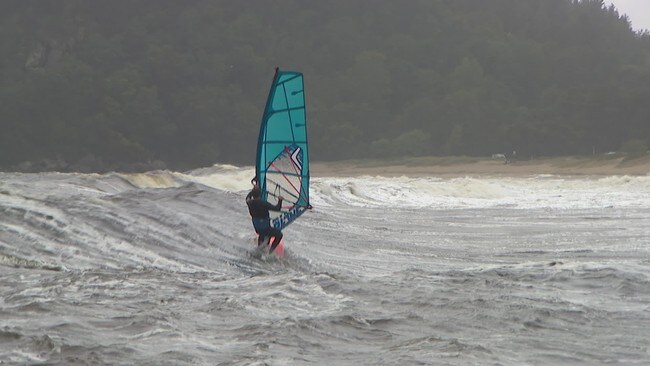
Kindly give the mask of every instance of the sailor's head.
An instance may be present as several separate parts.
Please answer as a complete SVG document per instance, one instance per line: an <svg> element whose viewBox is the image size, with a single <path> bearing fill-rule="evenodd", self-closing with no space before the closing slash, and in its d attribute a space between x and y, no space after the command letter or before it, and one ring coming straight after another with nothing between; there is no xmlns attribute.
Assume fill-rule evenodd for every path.
<svg viewBox="0 0 650 366"><path fill-rule="evenodd" d="M256 176L254 176L251 180L251 184L256 187L257 185L258 187L258 180Z"/></svg>
<svg viewBox="0 0 650 366"><path fill-rule="evenodd" d="M261 190L257 187L256 187L252 189L251 193L252 197L256 199L261 198Z"/></svg>

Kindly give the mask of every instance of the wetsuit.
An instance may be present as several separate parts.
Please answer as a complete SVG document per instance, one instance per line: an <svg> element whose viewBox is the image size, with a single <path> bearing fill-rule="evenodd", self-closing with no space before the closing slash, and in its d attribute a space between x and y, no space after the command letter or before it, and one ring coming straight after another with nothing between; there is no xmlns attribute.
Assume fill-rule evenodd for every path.
<svg viewBox="0 0 650 366"><path fill-rule="evenodd" d="M282 199L275 206L259 198L253 198L252 191L246 196L246 202L248 206L250 214L252 218L252 222L256 232L259 236L258 241L258 246L268 237L275 237L272 247L270 248L271 253L280 242L283 236L281 231L271 226L269 211L280 211L281 209Z"/></svg>

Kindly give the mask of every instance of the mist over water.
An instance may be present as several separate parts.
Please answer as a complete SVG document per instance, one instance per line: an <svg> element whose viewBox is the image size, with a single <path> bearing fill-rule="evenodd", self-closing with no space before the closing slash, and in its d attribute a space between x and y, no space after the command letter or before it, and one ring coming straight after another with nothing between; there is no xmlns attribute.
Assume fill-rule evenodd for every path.
<svg viewBox="0 0 650 366"><path fill-rule="evenodd" d="M2 364L275 365L329 364L352 365L403 364L503 364L645 364L650 362L650 200L650 177L561 177L555 176L426 178L338 177L313 179L311 194L314 208L285 230L286 259L279 259L257 252L244 198L253 169L217 166L185 173L159 172L132 175L34 174L0 173L0 360Z"/></svg>

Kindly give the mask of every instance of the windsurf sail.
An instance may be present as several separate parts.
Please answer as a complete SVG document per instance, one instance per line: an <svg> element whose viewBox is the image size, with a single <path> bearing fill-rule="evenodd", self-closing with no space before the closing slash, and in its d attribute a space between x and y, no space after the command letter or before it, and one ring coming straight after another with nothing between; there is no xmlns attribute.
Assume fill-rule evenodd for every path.
<svg viewBox="0 0 650 366"><path fill-rule="evenodd" d="M304 86L303 76L300 72L286 71L280 71L277 67L270 90L261 124L257 149L256 166L256 174L262 194L262 198L272 204L277 204L279 195L284 198L282 210L278 212L271 212L271 225L280 230L287 226L302 214L306 209L311 207L309 203L309 167Z"/></svg>

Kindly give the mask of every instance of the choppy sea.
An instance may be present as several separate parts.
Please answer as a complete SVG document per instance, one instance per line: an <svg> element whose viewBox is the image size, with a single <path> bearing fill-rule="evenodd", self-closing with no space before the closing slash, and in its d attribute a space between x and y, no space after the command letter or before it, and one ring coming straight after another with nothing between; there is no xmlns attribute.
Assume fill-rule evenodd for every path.
<svg viewBox="0 0 650 366"><path fill-rule="evenodd" d="M650 364L650 176L577 177L559 176L484 177L314 177L311 192L313 208L284 231L285 259L272 258L258 252L244 200L253 171L249 168L217 166L184 173L162 171L143 174L34 174L0 173L0 365L646 365Z"/></svg>

